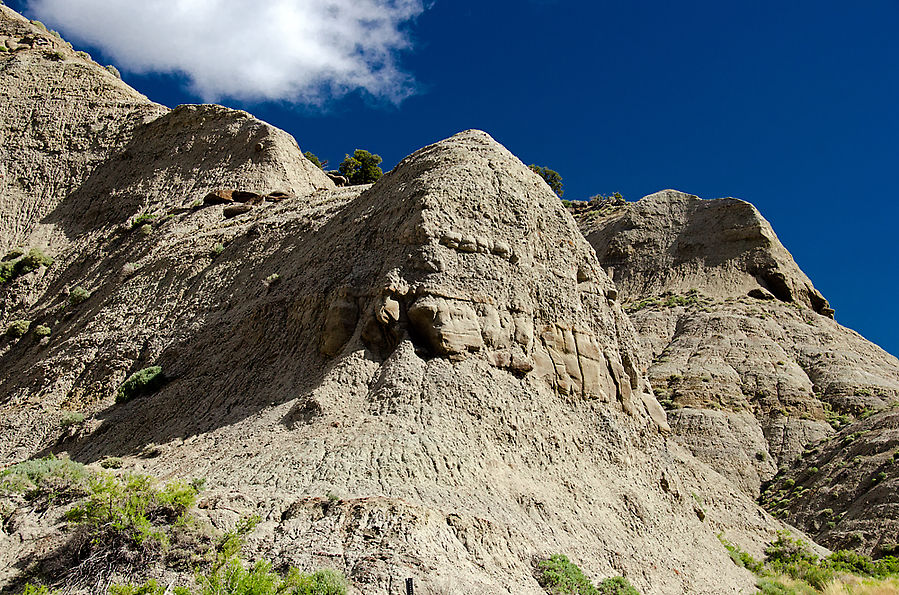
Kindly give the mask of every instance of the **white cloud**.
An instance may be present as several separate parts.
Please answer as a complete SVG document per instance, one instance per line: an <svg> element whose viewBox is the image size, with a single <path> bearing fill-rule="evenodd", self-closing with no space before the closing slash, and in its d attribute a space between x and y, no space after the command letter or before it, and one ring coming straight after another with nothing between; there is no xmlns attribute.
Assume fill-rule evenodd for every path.
<svg viewBox="0 0 899 595"><path fill-rule="evenodd" d="M276 100L319 105L327 100L361 88L376 97L398 102L414 92L414 80L397 65L397 53L411 48L405 27L424 10L423 0L30 0L29 6L38 18L61 31L70 41L89 44L104 50L122 69L136 73L180 73L188 77L192 91L208 102L227 97L248 101Z"/></svg>

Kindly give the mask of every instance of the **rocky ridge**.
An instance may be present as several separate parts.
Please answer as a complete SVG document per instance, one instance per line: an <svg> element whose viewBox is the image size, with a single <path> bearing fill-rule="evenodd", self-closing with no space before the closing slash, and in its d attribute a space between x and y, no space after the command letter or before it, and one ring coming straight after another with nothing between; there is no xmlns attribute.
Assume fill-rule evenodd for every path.
<svg viewBox="0 0 899 595"><path fill-rule="evenodd" d="M886 408L899 401L899 360L833 320L833 311L793 260L753 205L734 199L705 200L670 189L592 216L589 210L578 213L579 222L604 267L612 276L641 339L645 358L652 362L647 372L679 441L753 497L781 469L789 469L805 450L836 435L836 430L863 416ZM799 525L813 532L813 526Z"/></svg>
<svg viewBox="0 0 899 595"><path fill-rule="evenodd" d="M147 472L162 479L200 477L208 482L199 514L222 531L232 528L243 514L258 513L263 521L249 537L248 555L309 569L327 565L345 572L357 593L394 593L413 575L423 592L540 593L532 572L534 560L564 551L594 577L624 574L645 592L735 593L752 587L752 575L733 565L715 535L720 532L756 553L781 525L666 436L667 422L645 374L647 363L612 284L573 221L538 177L484 132L469 131L418 151L373 186L340 189L304 159L294 139L244 113L215 106L184 106L172 111L145 100L97 65L60 44L57 57L22 41L39 29L2 7L1 31L15 49L0 56L0 76L9 99L0 106L1 122L18 130L16 150L5 152L3 205L19 222L4 229L4 247L40 248L54 261L0 285L0 325L28 319L33 329L0 343L1 459L5 464L53 452L93 465L109 457L121 458L123 472ZM16 509L0 531L0 583L8 588L22 580L22 561L41 562L65 541L57 511ZM168 382L153 394L116 404L115 391L130 372L161 365ZM32 97L61 98L40 126L15 124L33 108ZM76 411L87 417L73 429L60 427L65 414ZM110 121L106 133L78 123L97 120ZM170 570L149 566L141 576L163 578ZM50 176L53 164L66 164L61 176ZM98 585L80 584L71 589L92 592ZM40 144L49 129L55 146Z"/></svg>

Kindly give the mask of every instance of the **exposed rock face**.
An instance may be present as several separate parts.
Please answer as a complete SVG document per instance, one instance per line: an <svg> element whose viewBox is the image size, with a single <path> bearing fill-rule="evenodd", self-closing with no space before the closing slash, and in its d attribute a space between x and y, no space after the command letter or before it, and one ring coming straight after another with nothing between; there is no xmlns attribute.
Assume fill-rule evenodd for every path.
<svg viewBox="0 0 899 595"><path fill-rule="evenodd" d="M538 177L483 132L466 132L415 153L374 186L335 190L325 175L302 161L289 137L237 111L189 105L133 129L127 142L94 167L48 216L66 250L53 266L1 288L8 313L53 328L51 337L5 340L0 353L0 416L4 424L0 458L9 463L51 447L85 463L121 455L127 469L168 477L204 476L209 481L204 512L217 527L230 528L241 512L259 512L264 521L251 538L251 554L305 567L338 566L363 593L392 593L407 575L428 591L540 593L532 574L533 558L566 551L595 577L625 573L646 592L737 592L753 583L747 572L732 565L714 535L721 530L756 552L778 525L665 437L665 414L652 397L630 323L615 299L616 291L568 214ZM181 208L224 188L297 199L262 203L226 222L219 207ZM159 392L115 405L114 390L130 372L159 364L169 381ZM4 556L35 557L40 531L2 535ZM62 409L92 414L80 433L62 435L57 425ZM82 304L66 305L66 288L78 285L92 293Z"/></svg>
<svg viewBox="0 0 899 595"><path fill-rule="evenodd" d="M683 444L750 494L757 495L761 483L773 476L778 466L788 466L807 446L831 435L839 415L856 416L866 409L882 408L899 398L899 360L830 319L832 311L774 235L769 225L750 204L733 199L706 201L676 191L665 191L592 217L587 210L577 215L603 266L612 273L644 346L651 382L668 412L668 421Z"/></svg>
<svg viewBox="0 0 899 595"><path fill-rule="evenodd" d="M50 233L39 233L39 226L67 196L80 186L95 167L129 142L135 128L162 115L167 109L151 102L97 64L80 57L62 40L31 24L27 20L4 6L0 6L0 40L13 40L15 51L0 53L0 106L0 193L0 252L30 241L44 245L51 241Z"/></svg>
<svg viewBox="0 0 899 595"><path fill-rule="evenodd" d="M50 336L3 337L0 348L1 463L62 451L85 463L121 456L125 469L168 478L205 477L203 513L217 528L231 529L242 513L258 512L263 522L250 537L248 554L307 569L330 565L346 572L358 593L396 593L404 578L412 575L423 592L542 593L533 577L533 560L559 552L573 557L594 579L623 573L645 593L740 593L752 588L753 576L734 565L715 536L719 531L756 555L781 525L667 436L667 422L646 378L647 360L613 286L573 221L541 179L485 133L471 130L416 152L374 185L341 189L303 157L292 137L243 113L215 106L183 106L171 112L133 95L134 115L98 145L69 145L56 156L69 166L62 187L49 186L48 160L10 154L10 166L36 182L1 198L12 212L38 211L5 235L7 244L44 245L56 262L0 286L0 325L19 318L52 329ZM42 58L31 46L0 58L0 89L25 86L19 100L0 104L0 122L15 122L25 97L57 92L30 84L43 77L62 79L70 56ZM17 579L9 560L39 559L60 530L19 517L0 531L0 586ZM64 98L46 126L56 131L83 116L107 74L85 62L84 89ZM116 404L115 390L133 371L160 365L168 383L153 393ZM59 429L62 412L80 410L89 416L77 433ZM29 26L3 8L3 31ZM78 129L58 134L66 143L94 138ZM41 135L32 127L21 139L23 148ZM160 577L160 568L140 568L139 573Z"/></svg>
<svg viewBox="0 0 899 595"><path fill-rule="evenodd" d="M779 475L764 492L762 500L768 510L806 531L819 542L833 549L852 549L873 556L894 554L899 538L899 472L899 409L890 407L856 422L806 450L800 460Z"/></svg>
<svg viewBox="0 0 899 595"><path fill-rule="evenodd" d="M583 216L585 234L597 251L597 257L611 273L625 302L666 292L682 294L694 288L702 288L704 293L719 299L744 296L760 290L784 302L804 305L819 313L832 314L826 301L798 267L789 253L777 239L770 225L751 204L732 198L710 201L672 190L666 190L647 197L594 223Z"/></svg>

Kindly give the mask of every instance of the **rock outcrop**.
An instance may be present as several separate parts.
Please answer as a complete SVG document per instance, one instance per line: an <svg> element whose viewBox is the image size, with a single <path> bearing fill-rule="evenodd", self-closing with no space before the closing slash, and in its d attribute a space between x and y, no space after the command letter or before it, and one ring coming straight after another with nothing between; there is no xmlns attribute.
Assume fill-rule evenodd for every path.
<svg viewBox="0 0 899 595"><path fill-rule="evenodd" d="M820 543L834 550L843 549L855 550L871 556L896 555L899 541L899 472L899 410L892 406L875 413L869 412L861 419L805 450L800 459L784 470L765 489L761 501L769 511L806 531Z"/></svg>
<svg viewBox="0 0 899 595"><path fill-rule="evenodd" d="M263 521L249 539L248 554L306 568L331 565L345 572L359 593L392 593L411 575L425 592L538 593L532 562L559 551L573 556L594 578L624 573L645 592L735 593L752 585L751 575L733 565L714 534L722 532L756 552L780 525L667 437L665 415L652 394L633 329L616 298L617 292L569 215L538 177L486 134L472 130L418 151L372 187L337 189L325 174L305 161L292 138L244 113L213 106L185 106L172 111L150 103L80 56L45 57L32 48L1 57L9 101L0 106L4 126L29 113L23 97L42 96L60 104L40 129L60 130L57 162L70 164L58 187L33 148L5 154L7 166L36 181L3 196L5 210L37 213L4 233L6 245L41 246L55 261L2 285L1 324L23 318L52 332L4 338L0 350L0 458L5 464L54 451L88 464L120 456L124 471L148 472L163 478L202 477L208 481L201 513L216 527L230 529L242 513L257 512ZM2 539L4 585L16 580L15 560L41 560L60 529L14 514ZM115 391L129 374L152 365L161 366L167 383L151 394L116 404ZM88 115L122 120L95 146L92 133L65 125ZM84 88L73 94L33 85L35 80L64 80L72 68L83 74ZM88 416L76 430L61 430L59 420L73 410ZM3 8L3 32L31 26ZM16 141L30 148L42 133L32 126ZM130 98L104 113L106 92ZM250 209L226 220L224 208Z"/></svg>
<svg viewBox="0 0 899 595"><path fill-rule="evenodd" d="M630 301L667 292L682 294L696 288L717 299L750 295L769 296L783 302L806 306L819 313L832 317L833 313L826 300L815 288L777 238L771 226L751 204L732 198L704 201L694 196L671 190L666 190L649 196L602 219L591 219L589 210L580 215L585 235L597 251L598 258L612 275L624 301Z"/></svg>
<svg viewBox="0 0 899 595"><path fill-rule="evenodd" d="M891 362L873 351L822 351L839 331L811 286L779 256L768 261L756 235L767 233L761 223L737 236L755 251L739 268L722 262L720 291L766 291L780 300L715 303L700 313L697 295L633 311L640 337L621 304L634 302L639 270L629 277L627 257L616 264L617 288L570 216L540 178L485 133L470 130L415 152L374 185L343 188L307 161L292 137L242 112L215 106L184 106L172 110L153 104L51 35L49 55L38 28L1 6L0 32L16 50L0 54L2 185L2 247L41 248L49 256L0 286L0 326L23 319L22 334L0 339L0 462L6 464L54 452L88 464L120 457L123 471L207 480L199 514L220 530L232 529L243 514L256 513L263 521L248 538L247 555L307 569L330 565L346 573L356 593L397 593L408 576L426 593L542 593L533 576L535 560L560 552L576 560L593 579L624 574L645 593L741 593L752 589L754 577L732 563L717 533L757 555L782 525L669 435L691 423L697 438L683 442L730 477L747 477L707 455L738 432L745 442L743 466L770 475L774 465L755 456L765 448L780 461L827 428L812 407L808 421L776 408L816 402L815 387L839 410L857 405L857 381L838 371L865 357L871 403L890 401L895 379L879 369ZM0 588L16 584L25 559L40 567L65 526L17 509L0 528ZM757 350L785 363L746 382L734 380L753 367L728 348L703 359L712 378L693 387L696 345L723 345L688 327L708 314L736 342L735 328L765 339ZM116 390L132 372L158 365L166 384L127 402L115 402ZM666 278L649 288L685 287L702 276L696 261L681 266L675 249ZM728 407L687 423L685 410L664 412L649 380L669 402L700 408L713 397ZM790 312L796 325L746 324L743 308ZM122 569L117 576L161 578L166 570L152 566ZM668 346L680 380L662 376L660 352ZM73 410L87 416L74 430L59 424ZM91 593L98 585L85 582L69 589ZM777 347L779 331L797 347ZM752 495L752 478L737 484Z"/></svg>
<svg viewBox="0 0 899 595"><path fill-rule="evenodd" d="M363 593L389 592L407 575L434 589L443 583L463 592L539 592L531 575L532 559L565 550L597 576L625 573L647 592L734 590L752 583L750 576L731 564L714 533L724 530L757 549L777 526L709 471L666 442L664 413L652 397L628 319L612 296L615 291L570 217L534 174L484 133L472 131L420 150L372 187L309 195L297 203L282 202L227 222L194 210L176 214L149 235L114 237L113 248L83 246L88 255L107 249L135 267L122 275L94 277L92 296L78 308L60 311L52 293L38 299L26 314L54 327L49 343L26 337L9 347L0 362L3 374L5 432L30 439L3 447L9 462L53 442L55 411L74 408L94 413L80 435L53 448L86 463L114 455L161 476L202 476L208 480L213 521L227 527L237 510L260 512L264 521L251 540L255 553L305 567L336 563ZM132 371L153 363L162 366L170 382L155 394L119 406L111 402L115 388ZM321 508L326 494L339 496L339 505ZM702 522L693 493L704 499ZM217 256L209 251L215 242L225 246Z"/></svg>
<svg viewBox="0 0 899 595"><path fill-rule="evenodd" d="M807 447L833 436L836 429L858 417L899 401L899 360L831 319L833 312L777 239L770 226L750 204L735 199L701 200L697 197L668 190L625 205L605 206L601 213L582 208L577 214L581 227L614 280L644 346L644 357L652 362L648 374L678 440L700 458L725 475L748 494L757 496L763 483L772 478L779 468L789 468Z"/></svg>

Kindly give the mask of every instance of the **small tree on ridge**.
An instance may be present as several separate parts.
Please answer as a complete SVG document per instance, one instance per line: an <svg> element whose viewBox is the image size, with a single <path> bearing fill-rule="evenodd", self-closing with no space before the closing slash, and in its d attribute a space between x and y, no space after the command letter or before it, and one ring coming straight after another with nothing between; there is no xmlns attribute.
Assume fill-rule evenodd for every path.
<svg viewBox="0 0 899 595"><path fill-rule="evenodd" d="M557 172L546 167L531 164L528 167L533 171L542 177L547 184L560 198L564 193L562 179L561 175Z"/></svg>
<svg viewBox="0 0 899 595"><path fill-rule="evenodd" d="M353 156L347 155L338 168L340 173L348 179L350 183L354 185L372 183L376 181L382 177L383 173L379 165L382 161L381 157L366 150L360 149L355 149Z"/></svg>

